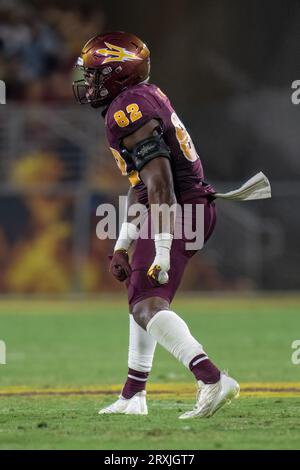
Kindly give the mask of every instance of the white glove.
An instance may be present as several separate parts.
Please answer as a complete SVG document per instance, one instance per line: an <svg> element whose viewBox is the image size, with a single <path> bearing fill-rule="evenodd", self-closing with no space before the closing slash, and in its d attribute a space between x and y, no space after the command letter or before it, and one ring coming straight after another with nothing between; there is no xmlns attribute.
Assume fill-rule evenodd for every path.
<svg viewBox="0 0 300 470"><path fill-rule="evenodd" d="M170 233L161 233L155 235L155 245L156 255L153 262L150 267L147 273L149 279L154 286L162 285L167 283L169 279L168 274L170 267L170 253L173 237Z"/></svg>

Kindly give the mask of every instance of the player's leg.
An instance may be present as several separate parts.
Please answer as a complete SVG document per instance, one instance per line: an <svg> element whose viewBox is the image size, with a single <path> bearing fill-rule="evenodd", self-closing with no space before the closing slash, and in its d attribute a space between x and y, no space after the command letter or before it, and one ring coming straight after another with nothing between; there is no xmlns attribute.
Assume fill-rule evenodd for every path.
<svg viewBox="0 0 300 470"><path fill-rule="evenodd" d="M196 417L207 417L211 416L220 408L227 403L239 393L239 387L236 381L220 371L210 359L203 348L202 344L193 337L187 325L182 318L173 311L169 309L168 303L163 299L157 297L146 299L136 304L133 309L133 314L136 320L163 347L168 351L186 367L191 371L198 383L199 389L196 405L192 411L183 414L180 418L184 419Z"/></svg>
<svg viewBox="0 0 300 470"><path fill-rule="evenodd" d="M127 379L124 385L119 399L112 404L100 410L98 414L113 414L117 413L128 414L148 414L146 399L146 385L148 377L152 367L153 358L156 346L156 340L145 331L141 326L137 324L132 315L130 313L129 318L129 339L128 362L128 374Z"/></svg>
<svg viewBox="0 0 300 470"><path fill-rule="evenodd" d="M238 392L238 386L236 382L222 374L209 358L203 348L201 343L192 335L187 325L181 317L171 310L169 306L179 286L186 265L191 255L185 251L185 240L174 239L171 250L171 265L168 284L154 288L149 286L146 267L154 256L152 240L138 240L132 265L133 269L128 290L132 313L137 323L146 330L153 338L187 367L191 371L201 387L201 392L197 401L197 408L191 413L186 414L182 417L205 416L213 414L225 401ZM212 233L215 221L214 205L206 204L205 209L205 241Z"/></svg>
<svg viewBox="0 0 300 470"><path fill-rule="evenodd" d="M186 367L190 369L196 379L211 384L219 381L221 372L208 357L201 343L194 338L185 322L180 316L170 309L168 301L159 297L153 297L144 300L136 304L133 308L133 315L137 323L143 328L162 346L167 350Z"/></svg>
<svg viewBox="0 0 300 470"><path fill-rule="evenodd" d="M129 316L130 329L129 338L128 365L128 376L121 394L124 398L129 399L133 397L136 393L144 391L146 388L147 379L152 367L153 358L156 346L156 341L138 324L136 322L131 314Z"/></svg>
<svg viewBox="0 0 300 470"><path fill-rule="evenodd" d="M202 346L191 334L185 322L174 312L170 310L169 306L180 284L186 266L193 253L186 251L186 240L174 238L170 255L171 259L168 284L157 287L151 286L147 277L147 270L155 254L154 242L150 239L145 237L137 240L131 263L132 272L128 288L129 302L133 316L138 324L147 331L164 347L168 350L187 367L189 367L197 380L201 380L205 383L216 383L220 377L220 372L207 357ZM213 204L206 203L204 213L205 240L209 239L215 224L215 209ZM143 229L147 230L147 221ZM181 224L183 222L177 219L177 223Z"/></svg>

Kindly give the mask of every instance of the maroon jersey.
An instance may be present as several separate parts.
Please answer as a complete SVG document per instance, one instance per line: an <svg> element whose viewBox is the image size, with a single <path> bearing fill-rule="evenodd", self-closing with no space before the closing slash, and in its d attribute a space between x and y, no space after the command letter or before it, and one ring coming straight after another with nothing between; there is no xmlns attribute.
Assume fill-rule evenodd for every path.
<svg viewBox="0 0 300 470"><path fill-rule="evenodd" d="M138 84L126 89L113 100L108 109L105 118L107 136L112 153L122 174L128 176L131 184L137 192L139 202L147 203L147 191L131 158L121 153L123 138L137 130L153 118L160 122L164 140L170 149L171 157L171 166L173 175L175 192L178 202L184 202L200 196L211 195L214 191L212 187L203 183L204 174L202 165L193 143L185 127L174 110L167 96L156 86L152 84Z"/></svg>

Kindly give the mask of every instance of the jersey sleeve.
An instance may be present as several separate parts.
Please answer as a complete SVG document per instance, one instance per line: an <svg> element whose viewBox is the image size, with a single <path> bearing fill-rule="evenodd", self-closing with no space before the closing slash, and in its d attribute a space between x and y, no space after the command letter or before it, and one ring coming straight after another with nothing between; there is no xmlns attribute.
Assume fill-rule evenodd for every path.
<svg viewBox="0 0 300 470"><path fill-rule="evenodd" d="M109 109L107 119L107 125L110 135L112 135L114 139L120 143L123 138L133 133L152 119L160 119L154 102L151 96L150 96L145 93L131 92L127 92L122 95L112 103Z"/></svg>

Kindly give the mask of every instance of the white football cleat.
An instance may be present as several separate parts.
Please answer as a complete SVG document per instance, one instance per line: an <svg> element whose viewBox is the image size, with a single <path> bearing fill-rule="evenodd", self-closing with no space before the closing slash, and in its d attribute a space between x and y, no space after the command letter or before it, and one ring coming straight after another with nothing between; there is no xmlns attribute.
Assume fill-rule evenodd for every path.
<svg viewBox="0 0 300 470"><path fill-rule="evenodd" d="M102 409L97 413L102 414L125 414L144 415L148 415L148 410L146 400L146 392L145 390L135 394L132 398L128 399L124 398L120 395L117 401L106 407Z"/></svg>
<svg viewBox="0 0 300 470"><path fill-rule="evenodd" d="M223 372L222 371L220 379L216 384L205 384L199 380L198 384L197 401L193 410L186 412L179 416L179 419L185 419L206 417L210 417L223 406L230 403L233 398L238 398L240 389L239 384L232 378Z"/></svg>

